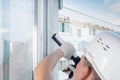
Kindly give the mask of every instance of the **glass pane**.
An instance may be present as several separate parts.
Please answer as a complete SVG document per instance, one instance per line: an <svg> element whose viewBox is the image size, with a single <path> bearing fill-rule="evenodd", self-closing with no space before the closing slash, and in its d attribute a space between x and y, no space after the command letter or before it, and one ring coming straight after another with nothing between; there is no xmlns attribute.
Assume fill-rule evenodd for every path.
<svg viewBox="0 0 120 80"><path fill-rule="evenodd" d="M2 47L3 49L2 38L2 32L1 34L2 28L2 0L0 0L0 45L1 43L0 48L0 80L3 80L3 72L2 74L3 70L2 68L3 58L3 51Z"/></svg>
<svg viewBox="0 0 120 80"><path fill-rule="evenodd" d="M0 0L1 1L0 4L0 44L1 42L0 48L1 46L0 53L0 78L3 78L1 80L32 80L33 68L33 57L32 59L33 53L33 36L34 18L34 0Z"/></svg>

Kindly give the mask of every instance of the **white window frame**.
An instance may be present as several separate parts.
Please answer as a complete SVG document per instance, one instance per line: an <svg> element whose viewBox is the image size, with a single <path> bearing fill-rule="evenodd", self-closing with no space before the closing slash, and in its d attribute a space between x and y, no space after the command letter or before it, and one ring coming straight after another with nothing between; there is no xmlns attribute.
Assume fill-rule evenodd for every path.
<svg viewBox="0 0 120 80"><path fill-rule="evenodd" d="M37 64L46 56L51 52L53 52L56 48L58 46L51 38L53 34L59 31L58 22L58 13L59 9L62 9L62 5L59 4L62 4L62 0L35 0L35 20L34 35L33 33L34 37L34 41L33 39L34 43L33 41L34 48L33 53L34 53L33 60L33 70L34 70ZM58 80L58 68L54 68L56 69L53 72L54 77L55 75L54 79L57 80ZM35 36L36 35L38 36Z"/></svg>
<svg viewBox="0 0 120 80"><path fill-rule="evenodd" d="M33 32L34 37L33 44L34 42L33 46L34 44L34 49L33 53L34 52L33 60L34 66L33 65L34 69L36 66L40 61L41 60L51 52L55 49L54 46L55 43L52 41L51 37L54 33L58 32L58 26L57 28L58 24L58 0L35 0L35 21L34 34ZM36 35L38 36L35 36Z"/></svg>
<svg viewBox="0 0 120 80"><path fill-rule="evenodd" d="M47 24L46 17L46 0L35 0L35 25L33 34L34 38L33 43L34 48L33 53L34 53L33 56L33 71L34 69L39 62L39 61L43 59L44 53L46 52L45 48L46 50L46 32L45 34L46 30L46 22Z"/></svg>

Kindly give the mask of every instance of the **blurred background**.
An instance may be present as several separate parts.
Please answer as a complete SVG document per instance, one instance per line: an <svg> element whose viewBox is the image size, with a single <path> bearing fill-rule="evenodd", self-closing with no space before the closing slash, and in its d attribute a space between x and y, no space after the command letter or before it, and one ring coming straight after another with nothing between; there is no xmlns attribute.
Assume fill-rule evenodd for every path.
<svg viewBox="0 0 120 80"><path fill-rule="evenodd" d="M82 40L88 41L89 43L94 36L103 31L111 31L120 32L120 1L118 0L0 0L0 80L34 80L33 75L34 68L35 68L38 63L39 62L46 56L51 52L57 48L58 46L51 38L51 36L55 33L59 33L60 36L63 40L71 42L75 47L77 51L77 53L80 57L82 55L78 49L78 43ZM63 69L72 62L62 58L58 63L54 71L53 72L54 77L55 75L55 80L63 80L67 79L67 75L61 71Z"/></svg>

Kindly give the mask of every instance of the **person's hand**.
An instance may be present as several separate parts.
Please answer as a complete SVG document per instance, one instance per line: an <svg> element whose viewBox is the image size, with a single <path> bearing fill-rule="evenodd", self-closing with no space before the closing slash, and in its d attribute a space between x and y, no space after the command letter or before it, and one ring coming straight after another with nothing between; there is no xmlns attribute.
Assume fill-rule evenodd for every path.
<svg viewBox="0 0 120 80"><path fill-rule="evenodd" d="M69 80L73 80L75 69L74 65L71 64L69 65L64 69L62 71L68 75Z"/></svg>
<svg viewBox="0 0 120 80"><path fill-rule="evenodd" d="M71 43L67 42L63 42L60 48L62 51L64 55L64 58L68 59L69 60L70 60L72 55L74 55L76 51L74 47Z"/></svg>

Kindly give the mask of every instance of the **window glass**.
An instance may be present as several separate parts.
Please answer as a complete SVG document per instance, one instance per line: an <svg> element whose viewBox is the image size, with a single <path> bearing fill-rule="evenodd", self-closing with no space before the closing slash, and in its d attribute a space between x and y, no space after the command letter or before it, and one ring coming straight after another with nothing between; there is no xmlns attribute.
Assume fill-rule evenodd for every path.
<svg viewBox="0 0 120 80"><path fill-rule="evenodd" d="M3 80L3 72L2 74L3 70L2 68L4 67L2 67L3 57L3 53L2 46L3 48L2 41L2 33L1 35L2 27L2 0L0 0L0 45L1 43L0 48L0 80Z"/></svg>
<svg viewBox="0 0 120 80"><path fill-rule="evenodd" d="M0 0L0 45L0 78L1 78L0 80L32 80L33 68L33 63L32 59L33 53L33 37L34 19L34 0Z"/></svg>

